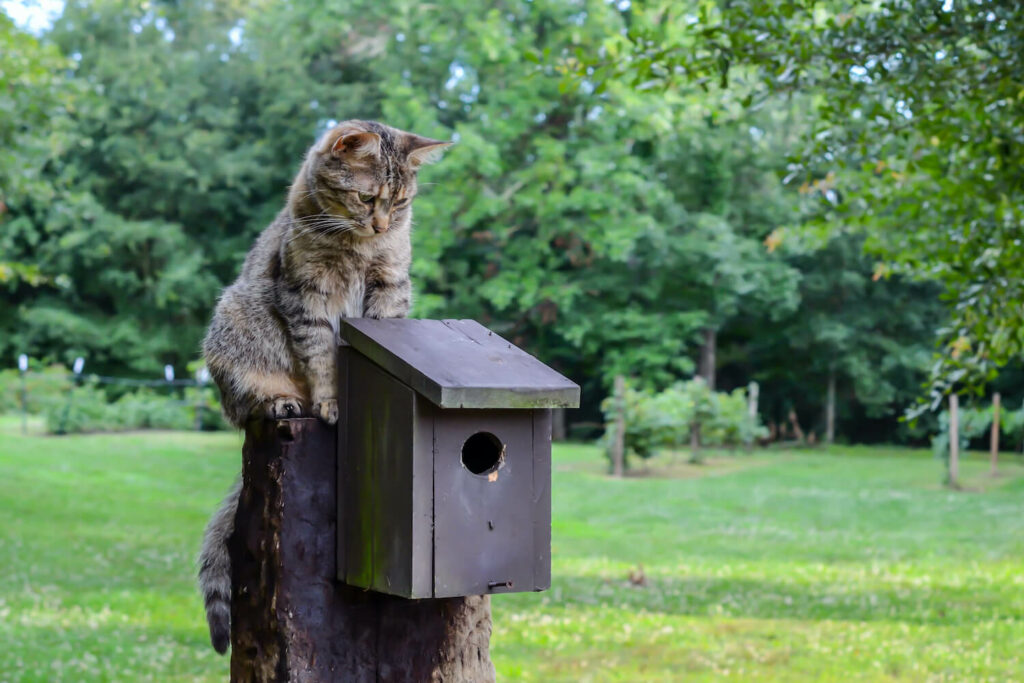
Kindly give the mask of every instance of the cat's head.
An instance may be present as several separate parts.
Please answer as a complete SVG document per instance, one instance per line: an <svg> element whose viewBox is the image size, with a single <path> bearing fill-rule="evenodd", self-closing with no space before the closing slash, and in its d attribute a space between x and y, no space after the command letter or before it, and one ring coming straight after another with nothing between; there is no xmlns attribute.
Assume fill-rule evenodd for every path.
<svg viewBox="0 0 1024 683"><path fill-rule="evenodd" d="M434 140L369 121L352 120L340 123L326 133L310 151L307 162L292 194L293 210L298 203L314 209L316 216L304 219L314 225L322 225L325 233L348 233L361 237L372 237L408 223L411 203L417 192L416 172L423 165L439 158L441 151L451 143Z"/></svg>

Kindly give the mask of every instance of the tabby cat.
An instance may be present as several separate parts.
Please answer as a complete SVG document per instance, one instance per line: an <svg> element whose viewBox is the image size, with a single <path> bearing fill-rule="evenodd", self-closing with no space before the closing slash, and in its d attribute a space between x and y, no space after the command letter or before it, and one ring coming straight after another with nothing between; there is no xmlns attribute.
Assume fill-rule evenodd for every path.
<svg viewBox="0 0 1024 683"><path fill-rule="evenodd" d="M332 425L338 421L335 372L336 340L341 317L403 318L410 308L411 203L417 192L416 175L421 165L435 159L447 143L404 132L376 122L352 120L337 125L312 146L292 186L286 206L258 239L246 258L239 278L221 295L203 346L206 363L220 390L224 412L233 425L240 428L251 418L273 419L314 415ZM232 533L240 486L238 482L207 526L199 559L199 584L203 594L213 647L222 654L230 642L231 571L226 543Z"/></svg>

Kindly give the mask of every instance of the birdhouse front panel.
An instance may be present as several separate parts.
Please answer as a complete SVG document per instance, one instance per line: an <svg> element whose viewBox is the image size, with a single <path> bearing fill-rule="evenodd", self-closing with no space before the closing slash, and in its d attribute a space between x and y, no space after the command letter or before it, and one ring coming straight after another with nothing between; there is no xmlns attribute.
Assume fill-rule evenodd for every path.
<svg viewBox="0 0 1024 683"><path fill-rule="evenodd" d="M547 411L486 410L463 410L438 415L434 443L434 596L439 597L547 589L550 582L548 550L550 546L550 423Z"/></svg>

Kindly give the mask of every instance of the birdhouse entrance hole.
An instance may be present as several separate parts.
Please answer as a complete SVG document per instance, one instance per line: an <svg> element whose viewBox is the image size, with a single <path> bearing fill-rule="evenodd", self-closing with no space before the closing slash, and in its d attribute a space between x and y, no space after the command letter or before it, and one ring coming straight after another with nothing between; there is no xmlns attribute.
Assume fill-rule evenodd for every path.
<svg viewBox="0 0 1024 683"><path fill-rule="evenodd" d="M494 434L487 432L477 432L468 438L462 446L462 464L471 472L478 475L489 474L499 468L504 458L504 445Z"/></svg>

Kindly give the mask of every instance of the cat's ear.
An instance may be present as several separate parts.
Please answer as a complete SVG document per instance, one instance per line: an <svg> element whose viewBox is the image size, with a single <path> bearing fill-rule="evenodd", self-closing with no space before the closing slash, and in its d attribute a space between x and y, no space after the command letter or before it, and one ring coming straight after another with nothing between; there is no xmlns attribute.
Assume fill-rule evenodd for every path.
<svg viewBox="0 0 1024 683"><path fill-rule="evenodd" d="M409 135L407 144L408 154L408 161L413 168L417 168L422 165L426 164L433 163L439 160L444 150L454 143L435 140L415 135Z"/></svg>
<svg viewBox="0 0 1024 683"><path fill-rule="evenodd" d="M371 132L356 132L339 136L331 148L331 153L336 157L354 159L379 156L381 139L378 134Z"/></svg>

